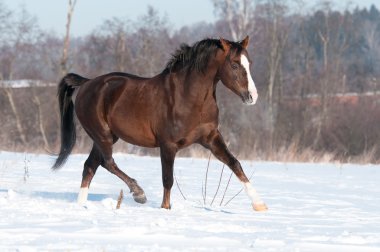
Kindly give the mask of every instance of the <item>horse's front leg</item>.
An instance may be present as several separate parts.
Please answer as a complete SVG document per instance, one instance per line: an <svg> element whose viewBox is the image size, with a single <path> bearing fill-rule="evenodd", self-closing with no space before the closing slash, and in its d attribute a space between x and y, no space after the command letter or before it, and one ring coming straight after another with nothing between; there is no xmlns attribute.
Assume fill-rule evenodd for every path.
<svg viewBox="0 0 380 252"><path fill-rule="evenodd" d="M160 152L162 168L162 179L164 190L163 195L163 199L161 207L166 209L170 209L170 194L173 183L173 171L174 161L177 150L176 146L172 146L169 144L164 144L160 146Z"/></svg>
<svg viewBox="0 0 380 252"><path fill-rule="evenodd" d="M207 136L202 140L201 144L212 152L215 157L217 158L229 167L243 184L246 192L250 199L251 199L254 210L259 211L266 211L267 207L249 181L242 168L240 163L231 153L228 149L219 131L216 129Z"/></svg>

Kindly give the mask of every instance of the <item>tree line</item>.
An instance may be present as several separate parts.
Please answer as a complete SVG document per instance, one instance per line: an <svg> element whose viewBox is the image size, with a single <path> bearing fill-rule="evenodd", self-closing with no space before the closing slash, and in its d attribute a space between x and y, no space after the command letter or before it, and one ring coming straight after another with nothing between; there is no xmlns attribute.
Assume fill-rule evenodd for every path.
<svg viewBox="0 0 380 252"><path fill-rule="evenodd" d="M106 20L87 35L66 38L40 28L37 20L24 9L10 10L0 0L0 116L2 122L0 134L0 150L56 151L59 143L59 116L56 97L56 87L33 85L21 88L13 88L6 84L13 80L40 80L46 83L57 83L66 71L73 72L90 78L113 71L122 71L144 76L152 76L162 71L171 55L183 43L191 44L204 38L223 37L232 40L240 40L246 35L251 36L249 53L253 61L252 74L260 95L257 105L253 107L244 107L239 99L222 86L218 87L217 94L220 111L221 129L231 149L242 158L281 159L308 161L324 157L344 161L378 162L380 158L380 131L378 127L380 120L379 98L380 58L380 12L374 5L369 8L357 8L335 9L329 0L307 11L298 3L279 0L212 0L217 20L211 24L203 22L174 29L169 20L152 7L148 7L144 15L135 20L119 17L114 17ZM78 125L79 134L76 151L88 150L92 144ZM120 143L116 148L133 152L147 152L147 150ZM187 154L198 152L196 148L185 153ZM71 14L75 15L75 8Z"/></svg>

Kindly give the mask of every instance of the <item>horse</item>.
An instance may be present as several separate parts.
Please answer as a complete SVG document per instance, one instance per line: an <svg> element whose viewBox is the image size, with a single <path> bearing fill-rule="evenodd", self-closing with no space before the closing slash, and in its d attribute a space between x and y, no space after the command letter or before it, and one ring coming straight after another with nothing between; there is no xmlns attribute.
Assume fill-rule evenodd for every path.
<svg viewBox="0 0 380 252"><path fill-rule="evenodd" d="M205 39L197 42L192 45L182 44L172 56L161 73L151 78L145 78L128 73L114 72L90 79L71 73L64 76L58 86L58 95L61 123L61 144L59 154L52 167L53 171L64 165L75 144L76 138L74 113L88 135L93 141L92 149L84 165L80 190L78 196L78 202L84 204L87 200L89 186L97 170L100 165L126 183L136 202L143 203L147 201L144 191L135 180L119 169L112 156L113 145L119 138L133 145L154 148L159 146L162 170L163 197L161 207L170 210L170 194L173 183L173 164L177 152L193 143L197 143L210 150L214 156L229 167L241 182L256 211L266 211L267 207L244 173L240 163L228 149L218 127L218 117L219 111L216 98L216 88L219 80L248 105L254 105L258 97L257 91L250 72L251 61L247 49L249 39L248 35L245 39L235 42L224 39Z"/></svg>

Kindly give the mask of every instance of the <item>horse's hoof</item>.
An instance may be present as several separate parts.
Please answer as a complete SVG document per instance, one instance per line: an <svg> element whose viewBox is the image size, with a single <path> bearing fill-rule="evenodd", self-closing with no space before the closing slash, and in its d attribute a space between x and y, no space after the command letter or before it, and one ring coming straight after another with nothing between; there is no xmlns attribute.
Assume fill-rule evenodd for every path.
<svg viewBox="0 0 380 252"><path fill-rule="evenodd" d="M267 211L268 209L268 208L265 203L260 203L256 204L252 204L254 210L257 211Z"/></svg>
<svg viewBox="0 0 380 252"><path fill-rule="evenodd" d="M146 203L147 199L144 193L137 194L133 193L133 197L136 202L142 204Z"/></svg>
<svg viewBox="0 0 380 252"><path fill-rule="evenodd" d="M171 209L171 205L169 204L170 205L163 204L162 203L161 208L164 209L170 210Z"/></svg>

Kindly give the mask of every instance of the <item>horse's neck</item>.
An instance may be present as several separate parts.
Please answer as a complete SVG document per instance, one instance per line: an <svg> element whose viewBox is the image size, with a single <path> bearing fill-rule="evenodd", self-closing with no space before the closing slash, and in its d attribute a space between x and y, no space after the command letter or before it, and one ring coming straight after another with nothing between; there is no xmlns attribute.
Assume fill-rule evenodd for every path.
<svg viewBox="0 0 380 252"><path fill-rule="evenodd" d="M197 72L196 70L193 70L193 72L189 74L184 83L182 84L186 85L184 88L192 92L193 96L195 95L204 97L206 93L210 94L210 90L211 91L215 88L214 81L216 75L216 71L207 71L204 73Z"/></svg>
<svg viewBox="0 0 380 252"><path fill-rule="evenodd" d="M192 72L181 71L174 73L167 73L167 77L169 78L169 83L174 84L176 90L177 96L181 96L183 100L187 100L189 103L198 102L200 98L204 100L211 99L215 100L215 96L214 94L218 80L217 74L219 67L223 60L223 54L218 53L216 57L210 60L206 70L203 73L195 69L187 70Z"/></svg>
<svg viewBox="0 0 380 252"><path fill-rule="evenodd" d="M222 64L222 60L220 55L218 54L215 58L211 59L210 60L206 69L202 72L200 72L194 69L188 76L189 79L193 82L195 86L194 88L202 89L206 89L207 90L211 88L215 88L216 83L218 82L217 75L218 70L220 65Z"/></svg>

